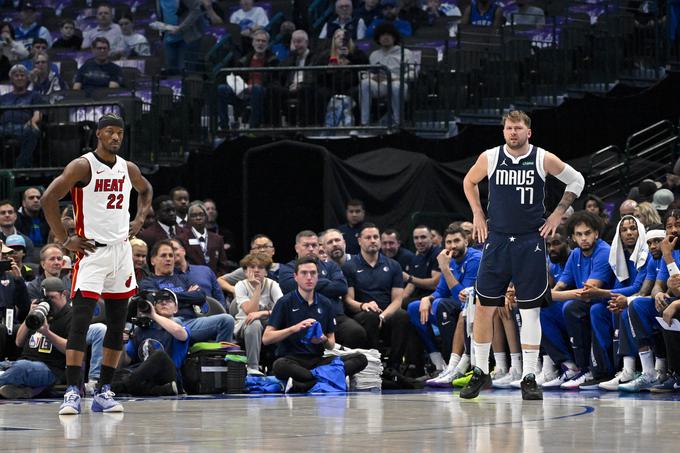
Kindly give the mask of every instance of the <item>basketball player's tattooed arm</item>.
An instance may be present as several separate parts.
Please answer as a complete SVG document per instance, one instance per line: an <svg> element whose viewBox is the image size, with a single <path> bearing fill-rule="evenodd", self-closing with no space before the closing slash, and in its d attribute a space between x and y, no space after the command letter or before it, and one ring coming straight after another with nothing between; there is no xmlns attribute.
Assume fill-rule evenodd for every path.
<svg viewBox="0 0 680 453"><path fill-rule="evenodd" d="M142 174L137 165L131 162L127 162L130 181L135 190L138 192L138 198L137 213L135 217L130 223L129 237L131 237L136 235L140 230L149 212L153 195L153 190L151 185L147 179Z"/></svg>
<svg viewBox="0 0 680 453"><path fill-rule="evenodd" d="M472 236L480 243L484 243L488 234L486 219L481 203L478 184L487 176L488 161L486 153L482 153L466 175L463 182L463 186L465 194L473 214L473 229Z"/></svg>
<svg viewBox="0 0 680 453"><path fill-rule="evenodd" d="M41 199L41 204L47 221L54 234L55 241L62 244L63 247L73 252L87 254L95 250L95 246L85 238L75 235L69 236L62 223L58 202L74 187L79 183L88 184L90 179L90 166L86 159L82 158L78 158L68 164L61 175L54 179L45 191Z"/></svg>

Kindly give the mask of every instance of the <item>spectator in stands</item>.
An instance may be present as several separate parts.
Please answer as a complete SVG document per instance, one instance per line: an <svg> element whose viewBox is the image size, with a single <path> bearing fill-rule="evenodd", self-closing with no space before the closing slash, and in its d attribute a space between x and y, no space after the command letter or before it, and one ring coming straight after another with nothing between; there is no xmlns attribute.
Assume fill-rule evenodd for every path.
<svg viewBox="0 0 680 453"><path fill-rule="evenodd" d="M0 271L0 280L7 283L0 285L0 362L8 357L12 359L17 358L19 350L15 346L16 333L20 324L22 323L29 311L30 303L25 282L21 276L17 276L17 269L20 265L16 264L8 271ZM14 250L0 240L0 260L9 260L14 253ZM11 324L6 316L8 309L13 309L13 314L14 318ZM17 237L12 235L11 238Z"/></svg>
<svg viewBox="0 0 680 453"><path fill-rule="evenodd" d="M136 280L140 281L145 278L149 277L151 273L148 267L147 259L148 253L148 248L146 243L142 240L138 238L130 238L130 244L132 248L132 254Z"/></svg>
<svg viewBox="0 0 680 453"><path fill-rule="evenodd" d="M33 166L33 154L38 145L41 135L39 126L42 116L39 110L20 108L23 106L41 104L45 102L43 96L36 92L27 89L29 82L27 69L22 65L17 64L12 67L9 72L12 87L12 91L0 97L0 106L17 106L16 110L3 111L0 120L0 136L7 137L14 137L20 139L20 151L15 164L16 168L24 168Z"/></svg>
<svg viewBox="0 0 680 453"><path fill-rule="evenodd" d="M275 253L275 248L271 239L267 236L262 234L258 234L251 239L250 246L250 253L263 253L269 256L272 261ZM238 282L246 278L246 273L240 266L239 268L230 273L223 275L218 278L218 282L224 291L234 296L234 286ZM273 262L271 267L269 268L267 277L275 281L278 281L278 275L280 267L280 263Z"/></svg>
<svg viewBox="0 0 680 453"><path fill-rule="evenodd" d="M267 26L269 22L266 10L258 6L254 6L254 0L240 0L241 8L232 13L229 21L233 24L239 25L241 29L241 34L246 37L252 37L254 32Z"/></svg>
<svg viewBox="0 0 680 453"><path fill-rule="evenodd" d="M291 21L284 21L281 25L279 31L280 38L279 42L275 43L270 47L272 51L281 62L290 55L291 49L292 34L296 29L295 23Z"/></svg>
<svg viewBox="0 0 680 453"><path fill-rule="evenodd" d="M333 357L323 358L324 349L333 349L335 345L335 319L333 315L332 303L324 296L315 291L318 275L317 260L312 257L304 257L296 262L294 272L297 288L278 300L270 316L263 338L263 344L277 344L277 359L273 365L274 375L279 379L287 381L286 392L306 392L312 390L318 380L310 371L319 366L328 364L334 361ZM344 366L344 375L351 376L364 369L368 363L366 357L360 352L339 357ZM318 335L308 335L308 329L316 326L318 330Z"/></svg>
<svg viewBox="0 0 680 453"><path fill-rule="evenodd" d="M398 370L400 365L413 329L406 311L402 309L403 281L401 268L397 262L380 254L380 230L372 223L365 223L359 237L360 253L352 257L343 268L348 284L348 291L345 299L346 309L365 330L370 348L377 349L381 336L391 347L388 366Z"/></svg>
<svg viewBox="0 0 680 453"><path fill-rule="evenodd" d="M318 279L315 289L316 293L324 295L333 303L334 314L336 319L336 339L339 344L352 348L363 348L368 347L366 334L363 328L354 320L345 315L343 299L347 292L347 281L341 269L333 260L326 262L318 261ZM306 257L319 258L319 244L317 235L309 230L304 230L296 235L295 249L297 260ZM279 275L279 283L284 294L294 291L296 287L294 271L296 260L282 265Z"/></svg>
<svg viewBox="0 0 680 453"><path fill-rule="evenodd" d="M136 33L134 29L133 18L130 13L124 13L117 22L121 30L123 42L125 46L124 49L123 56L127 58L151 55L151 49L147 38L142 34Z"/></svg>
<svg viewBox="0 0 680 453"><path fill-rule="evenodd" d="M19 235L25 240L27 248L27 255L32 258L34 251L34 245L30 238L22 233L16 226L18 223L17 213L13 203L9 200L0 200L0 240L5 241L11 235Z"/></svg>
<svg viewBox="0 0 680 453"><path fill-rule="evenodd" d="M674 202L675 198L673 193L668 189L663 188L656 191L653 196L652 205L657 211L660 215L665 216L666 212L669 208Z"/></svg>
<svg viewBox="0 0 680 453"><path fill-rule="evenodd" d="M494 0L471 0L471 3L465 9L461 20L461 24L479 26L499 28L503 22L502 7Z"/></svg>
<svg viewBox="0 0 680 453"><path fill-rule="evenodd" d="M441 274L438 261L438 257L441 251L441 247L433 245L430 228L424 225L420 225L413 229L413 240L416 250L416 254L410 265L404 268L402 272L405 287L403 293L405 304L415 299L419 299L432 293L437 287Z"/></svg>
<svg viewBox="0 0 680 453"><path fill-rule="evenodd" d="M201 0L160 0L157 4L156 14L161 24L160 29L163 33L165 68L168 73L178 73L185 69L185 65L191 68L191 64L187 65L186 62L198 62L199 56L201 39L204 34L205 23L201 9Z"/></svg>
<svg viewBox="0 0 680 453"><path fill-rule="evenodd" d="M437 20L442 17L448 17L449 36L455 37L457 33L457 27L462 15L461 10L453 3L442 3L441 0L429 0L421 7L427 16L425 25L430 26L437 26Z"/></svg>
<svg viewBox="0 0 680 453"><path fill-rule="evenodd" d="M346 251L346 243L340 230L336 229L328 229L323 234L321 239L326 256L342 268L342 266L352 257Z"/></svg>
<svg viewBox="0 0 680 453"><path fill-rule="evenodd" d="M276 83L271 73L253 72L243 73L245 85L244 91L239 94L228 84L219 84L218 89L218 101L219 127L224 130L228 128L228 105L232 105L239 115L244 109L247 102L251 108L249 123L251 128L258 128L264 119L266 100L272 89L276 87ZM279 65L279 61L269 48L269 34L263 30L257 30L252 35L253 51L249 53L237 61L235 66L246 68L275 67ZM272 114L276 112L266 112Z"/></svg>
<svg viewBox="0 0 680 453"><path fill-rule="evenodd" d="M541 26L545 25L545 13L540 7L531 5L532 0L519 0L516 2L517 10L510 10L504 13L506 21L506 25L533 26Z"/></svg>
<svg viewBox="0 0 680 453"><path fill-rule="evenodd" d="M363 20L365 24L371 24L373 20L380 16L382 11L380 3L380 0L365 0L357 9L354 14L354 16Z"/></svg>
<svg viewBox="0 0 680 453"><path fill-rule="evenodd" d="M188 191L185 187L179 186L175 186L169 191L169 195L175 206L175 210L177 215L176 220L177 226L186 227L189 221L188 214L188 209L190 201L190 196Z"/></svg>
<svg viewBox="0 0 680 453"><path fill-rule="evenodd" d="M224 15L224 11L217 2L217 0L201 0L202 7L205 12L205 16L210 22L210 24L214 26L221 25L224 23L223 17Z"/></svg>
<svg viewBox="0 0 680 453"><path fill-rule="evenodd" d="M143 229L137 236L146 243L149 248L153 248L156 242L165 239L169 239L173 238L183 230L176 222L177 218L175 204L168 195L162 195L155 198L151 204L155 213L156 219L151 225Z"/></svg>
<svg viewBox="0 0 680 453"><path fill-rule="evenodd" d="M399 9L398 18L407 22L411 25L412 33L419 29L420 27L428 25L428 21L429 19L428 14L424 9L419 0L400 0L396 3ZM401 36L407 36L400 30Z"/></svg>
<svg viewBox="0 0 680 453"><path fill-rule="evenodd" d="M637 208L638 204L635 200L630 199L626 199L620 204L619 209L619 216L622 217L626 215L634 215Z"/></svg>
<svg viewBox="0 0 680 453"><path fill-rule="evenodd" d="M350 199L346 204L346 211L345 211L347 223L339 226L338 229L342 232L346 245L346 252L351 255L355 255L359 253L360 247L359 249L358 237L361 230L363 229L366 212L362 201L357 199Z"/></svg>
<svg viewBox="0 0 680 453"><path fill-rule="evenodd" d="M184 274L190 282L198 285L205 295L214 299L225 308L225 300L224 295L217 281L216 275L209 267L204 265L190 264L186 258L186 250L182 242L179 239L175 238L170 240L172 244L175 258L175 272L179 274Z"/></svg>
<svg viewBox="0 0 680 453"><path fill-rule="evenodd" d="M96 37L92 44L93 54L93 58L88 59L78 70L75 76L75 80L73 86L73 90L84 90L89 92L94 89L105 88L119 88L122 82L122 71L120 66L110 61L109 56L109 44L106 38L102 37Z"/></svg>
<svg viewBox="0 0 680 453"><path fill-rule="evenodd" d="M635 211L635 217L637 217L645 227L647 229L649 226L659 224L661 223L661 218L659 214L651 202L640 202Z"/></svg>
<svg viewBox="0 0 680 453"><path fill-rule="evenodd" d="M224 247L225 251L229 250L233 242L233 233L229 230L219 225L217 221L219 214L215 201L211 199L205 199L203 203L208 214L206 225L207 230L222 236L225 244Z"/></svg>
<svg viewBox="0 0 680 453"><path fill-rule="evenodd" d="M163 240L156 243L151 251L151 261L153 269L153 275L139 283L139 289L153 291L168 289L174 292L177 297L179 309L177 319L191 329L191 342L216 341L224 341L231 342L233 338L234 320L232 316L224 313L209 316L197 317L195 307L202 307L206 302L205 295L198 285L190 280L186 274L180 274L174 270L175 264L173 245L169 240Z"/></svg>
<svg viewBox="0 0 680 453"><path fill-rule="evenodd" d="M415 257L414 253L405 247L403 245L398 231L394 229L385 229L381 235L381 251L385 256L398 262L402 269L410 268Z"/></svg>
<svg viewBox="0 0 680 453"><path fill-rule="evenodd" d="M27 88L44 96L48 96L52 94L66 89L67 87L62 78L51 69L49 55L44 51L37 51L33 57L33 67L29 73L30 86Z"/></svg>
<svg viewBox="0 0 680 453"><path fill-rule="evenodd" d="M322 112L322 108L319 104L321 98L318 94L315 73L310 71L288 71L282 77L282 101L297 99L298 105L296 123L301 126L306 126L316 123ZM291 51L287 59L281 62L282 67L303 67L312 65L316 57L309 47L309 39L307 33L303 30L296 30L293 34L291 40Z"/></svg>
<svg viewBox="0 0 680 453"><path fill-rule="evenodd" d="M36 187L29 187L22 193L22 204L17 213L17 220L16 225L18 230L23 234L29 237L36 247L41 247L47 243L47 239L50 230L44 215L40 202L42 195L41 190Z"/></svg>
<svg viewBox="0 0 680 453"><path fill-rule="evenodd" d="M186 252L186 257L188 262L195 265L203 265L208 266L214 273L221 275L226 272L226 256L224 248L224 241L218 234L210 232L206 229L205 225L207 217L207 212L203 203L198 200L189 204L188 213L189 222L186 229L176 236L181 242Z"/></svg>
<svg viewBox="0 0 680 453"><path fill-rule="evenodd" d="M410 37L413 33L413 24L408 19L400 18L400 12L401 10L397 0L381 0L382 12L381 16L373 20L373 22L367 26L366 37L375 39L376 35L376 28L383 23L391 24L397 31L401 37ZM421 14L420 9L417 14Z"/></svg>
<svg viewBox="0 0 680 453"><path fill-rule="evenodd" d="M15 30L17 40L23 43L26 48L30 50L35 38L44 38L50 47L52 43L52 37L48 29L37 22L37 17L38 17L36 9L30 2L25 2L21 7L19 16L21 23Z"/></svg>
<svg viewBox="0 0 680 453"><path fill-rule="evenodd" d="M55 49L61 49L77 51L82 48L83 37L76 33L76 29L75 22L70 19L65 19L62 23L60 29L61 36L55 40L52 47Z"/></svg>
<svg viewBox="0 0 680 453"><path fill-rule="evenodd" d="M7 253L5 257L12 261L16 264L16 269L13 265L11 271L14 276L23 278L24 282L29 282L35 279L36 273L38 269L38 265L33 263L28 263L23 260L26 258L26 242L23 236L18 234L8 235L5 241L6 246L13 250L13 252Z"/></svg>
<svg viewBox="0 0 680 453"><path fill-rule="evenodd" d="M391 95L391 119L393 124L399 124L401 115L400 108L401 92L403 87L404 99L408 94L408 85L401 82L402 64L412 65L414 61L410 50L400 48L401 38L399 32L392 23L384 22L377 26L374 33L374 40L380 47L369 55L369 61L371 65L385 65L391 74L391 93L388 89L388 82L387 75L383 72L370 73L367 77L361 80L360 87L361 125L366 126L370 123L371 103L373 98L384 98ZM389 115L381 121L388 126L393 126L389 122ZM409 78L413 76L413 71L407 69L405 77Z"/></svg>
<svg viewBox="0 0 680 453"><path fill-rule="evenodd" d="M44 245L40 251L40 265L41 273L32 281L27 284L28 293L30 300L40 299L40 286L46 278L52 277L61 279L67 288L71 288L71 281L70 277L61 274L64 267L64 255L62 250L58 244L54 243Z"/></svg>
<svg viewBox="0 0 680 453"><path fill-rule="evenodd" d="M359 71L349 68L345 70L330 70L317 76L317 86L324 99L330 99L327 103L325 124L327 127L350 126L354 124L353 110L355 105L355 99L358 99ZM361 65L368 64L368 59L364 52L357 48L348 31L339 28L334 33L329 50L322 52L317 59L316 65L342 66Z"/></svg>
<svg viewBox="0 0 680 453"><path fill-rule="evenodd" d="M443 237L441 233L436 229L432 228L430 231L433 245L441 248L442 246L443 241Z"/></svg>
<svg viewBox="0 0 680 453"><path fill-rule="evenodd" d="M66 287L60 279L51 278L46 280L42 286L45 290L51 307L52 313L37 330L31 330L23 321L17 330L15 344L23 349L18 361L11 362L8 369L0 375L0 396L10 399L25 398L31 398L39 394L48 387L65 381L65 357L66 343L71 321L71 307L66 296ZM35 302L30 309L37 308Z"/></svg>
<svg viewBox="0 0 680 453"><path fill-rule="evenodd" d="M353 16L353 6L351 0L335 0L335 16L325 23L319 35L319 39L325 39L330 36L334 35L335 31L339 28L350 31L352 39L357 40L363 40L366 34L366 24L362 18Z"/></svg>
<svg viewBox="0 0 680 453"><path fill-rule="evenodd" d="M29 52L21 41L15 40L15 34L14 29L10 23L3 23L0 27L0 80L4 80L7 78L9 70L14 64L28 57Z"/></svg>
<svg viewBox="0 0 680 453"><path fill-rule="evenodd" d="M123 55L125 51L125 45L120 26L113 22L113 14L111 6L107 4L101 4L97 9L96 15L97 25L83 32L83 41L81 47L83 49L94 48L96 45L95 39L99 37L105 38L108 42L111 58L116 59Z"/></svg>
<svg viewBox="0 0 680 453"><path fill-rule="evenodd" d="M240 263L241 267L245 273L246 278L236 283L234 300L238 307L236 318L235 336L244 340L247 357L247 368L248 374L257 375L262 375L259 369L259 362L262 343L262 335L268 319L275 304L283 295L279 284L266 276L272 264L271 258L267 255L262 253L252 253L245 256Z"/></svg>

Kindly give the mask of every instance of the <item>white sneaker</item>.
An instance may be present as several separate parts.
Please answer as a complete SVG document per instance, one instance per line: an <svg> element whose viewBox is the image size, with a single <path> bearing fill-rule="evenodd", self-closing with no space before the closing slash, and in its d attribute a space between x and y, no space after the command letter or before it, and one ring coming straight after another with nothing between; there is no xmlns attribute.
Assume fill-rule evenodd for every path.
<svg viewBox="0 0 680 453"><path fill-rule="evenodd" d="M511 383L519 379L521 382L521 373L517 368L511 367L508 372L499 378L492 381L492 386L495 388L511 388Z"/></svg>
<svg viewBox="0 0 680 453"><path fill-rule="evenodd" d="M430 379L426 381L425 385L433 387L450 387L453 379L456 374L455 367L451 369L448 368L442 371L439 375L434 378Z"/></svg>
<svg viewBox="0 0 680 453"><path fill-rule="evenodd" d="M248 375L259 376L265 376L259 369L255 368L247 368L247 373Z"/></svg>
<svg viewBox="0 0 680 453"><path fill-rule="evenodd" d="M569 380L561 384L560 388L568 390L578 390L580 385L589 380L593 380L593 376L591 371L586 372L582 371L575 376Z"/></svg>
<svg viewBox="0 0 680 453"><path fill-rule="evenodd" d="M490 374L492 381L497 380L502 378L508 374L509 370L505 368L494 368L494 369Z"/></svg>
<svg viewBox="0 0 680 453"><path fill-rule="evenodd" d="M543 370L537 375L536 376L535 380L537 384L537 385L541 386L546 382L552 381L553 379L557 378L559 374L556 369L551 369L553 370Z"/></svg>
<svg viewBox="0 0 680 453"><path fill-rule="evenodd" d="M615 374L614 378L608 381L603 382L598 385L599 389L610 391L618 391L619 384L623 384L633 380L636 376L634 372L632 373L625 369Z"/></svg>
<svg viewBox="0 0 680 453"><path fill-rule="evenodd" d="M542 385L543 389L551 390L552 389L559 389L562 384L572 379L580 373L580 371L576 370L563 369L562 373L557 374L551 379L546 379Z"/></svg>

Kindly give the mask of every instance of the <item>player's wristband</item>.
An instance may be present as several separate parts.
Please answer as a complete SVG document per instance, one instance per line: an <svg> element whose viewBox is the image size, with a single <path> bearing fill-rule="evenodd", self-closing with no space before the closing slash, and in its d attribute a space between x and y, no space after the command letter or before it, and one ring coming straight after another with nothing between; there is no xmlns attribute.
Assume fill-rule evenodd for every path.
<svg viewBox="0 0 680 453"><path fill-rule="evenodd" d="M670 264L667 264L668 272L669 270L669 275L672 276L679 274L680 274L680 270L675 262L674 262Z"/></svg>
<svg viewBox="0 0 680 453"><path fill-rule="evenodd" d="M70 235L62 242L62 246L64 247L68 246L67 245L71 240L72 236Z"/></svg>

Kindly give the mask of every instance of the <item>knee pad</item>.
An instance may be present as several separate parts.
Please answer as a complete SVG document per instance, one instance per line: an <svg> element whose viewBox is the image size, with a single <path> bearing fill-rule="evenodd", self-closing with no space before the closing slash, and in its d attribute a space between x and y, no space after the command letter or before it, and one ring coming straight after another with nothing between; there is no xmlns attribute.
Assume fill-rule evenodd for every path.
<svg viewBox="0 0 680 453"><path fill-rule="evenodd" d="M522 326L520 332L520 338L521 344L528 345L540 345L541 339L541 333L542 333L540 321L540 308L525 309L520 309L520 313L522 318Z"/></svg>
<svg viewBox="0 0 680 453"><path fill-rule="evenodd" d="M86 341L86 337L97 301L96 299L86 298L78 291L72 302L72 317L69 335L67 343L67 349L85 352L87 347Z"/></svg>
<svg viewBox="0 0 680 453"><path fill-rule="evenodd" d="M122 337L127 315L127 311L128 305L127 300L108 300L105 302L106 322L107 328L103 343L103 347L109 349L118 351L122 350L123 342Z"/></svg>

